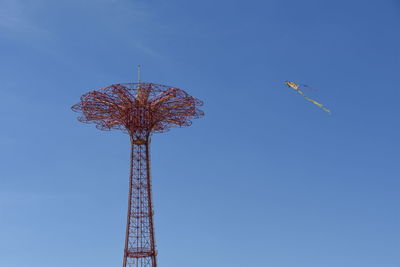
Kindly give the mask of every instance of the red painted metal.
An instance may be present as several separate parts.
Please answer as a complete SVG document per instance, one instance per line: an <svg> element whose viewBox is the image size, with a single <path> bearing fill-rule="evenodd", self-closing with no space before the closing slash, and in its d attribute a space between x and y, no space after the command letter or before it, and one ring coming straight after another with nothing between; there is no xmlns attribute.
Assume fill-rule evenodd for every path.
<svg viewBox="0 0 400 267"><path fill-rule="evenodd" d="M72 106L72 110L81 113L77 120L87 123L94 123L98 129L103 130L119 129L130 135L131 148L128 207L124 254L123 267L157 267L156 257L157 253L155 244L150 167L150 154L149 149L151 133L164 132L173 127L182 127L191 125L191 119L202 117L205 113L197 108L204 103L189 95L183 90L173 87L150 83L131 83L127 84L116 84L97 90L89 92L83 95L80 102Z"/></svg>

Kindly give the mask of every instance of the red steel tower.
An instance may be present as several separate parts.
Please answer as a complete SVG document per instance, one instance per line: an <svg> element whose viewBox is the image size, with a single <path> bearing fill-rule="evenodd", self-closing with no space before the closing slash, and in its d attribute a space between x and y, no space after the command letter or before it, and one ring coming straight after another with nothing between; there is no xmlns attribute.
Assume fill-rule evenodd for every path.
<svg viewBox="0 0 400 267"><path fill-rule="evenodd" d="M152 133L163 132L174 126L182 127L191 125L191 119L200 117L205 114L197 108L204 103L189 95L183 90L173 87L151 83L128 83L126 84L116 84L97 90L91 91L83 95L80 102L72 106L72 110L81 113L77 120L87 123L94 123L98 129L103 130L117 129L129 134L131 146L129 188L128 207L123 267L157 267L156 257L157 253L155 244L150 170L150 157L149 146Z"/></svg>

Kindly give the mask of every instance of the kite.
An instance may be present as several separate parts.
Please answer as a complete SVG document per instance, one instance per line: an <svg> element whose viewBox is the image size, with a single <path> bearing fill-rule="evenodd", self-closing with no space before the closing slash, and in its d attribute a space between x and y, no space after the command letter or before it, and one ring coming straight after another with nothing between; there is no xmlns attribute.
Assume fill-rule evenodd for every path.
<svg viewBox="0 0 400 267"><path fill-rule="evenodd" d="M314 89L306 85L302 84L298 84L294 82L287 81L283 82L289 87L295 90L306 99L324 110L330 114L331 114L331 111L325 107L321 104L316 101L309 98L301 91L301 88L312 89Z"/></svg>

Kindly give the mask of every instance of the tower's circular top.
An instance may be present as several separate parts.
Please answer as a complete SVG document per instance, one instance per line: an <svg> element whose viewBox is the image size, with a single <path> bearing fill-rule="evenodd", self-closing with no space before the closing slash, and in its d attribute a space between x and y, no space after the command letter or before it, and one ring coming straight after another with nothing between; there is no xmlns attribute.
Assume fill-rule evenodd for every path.
<svg viewBox="0 0 400 267"><path fill-rule="evenodd" d="M103 130L119 129L131 135L137 133L165 132L172 127L182 127L191 125L191 120L203 116L204 112L197 108L203 104L201 101L191 96L184 91L174 87L150 83L125 83L123 84L114 84L98 90L91 91L81 96L81 101L72 106L72 110L81 113L77 120L87 123L94 123L98 129Z"/></svg>

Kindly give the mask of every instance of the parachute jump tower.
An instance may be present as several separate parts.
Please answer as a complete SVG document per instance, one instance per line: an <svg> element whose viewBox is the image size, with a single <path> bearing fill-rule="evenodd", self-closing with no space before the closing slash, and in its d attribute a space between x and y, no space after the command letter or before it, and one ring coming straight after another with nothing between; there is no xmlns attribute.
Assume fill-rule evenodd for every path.
<svg viewBox="0 0 400 267"><path fill-rule="evenodd" d="M99 130L110 130L114 129L121 130L129 135L131 148L127 221L123 263L123 267L157 267L157 253L155 243L153 215L149 145L152 133L159 133L167 131L170 127L178 127L191 126L191 119L203 117L204 113L197 108L204 103L189 95L183 90L173 87L151 83L140 83L140 78L138 83L114 84L98 90L91 91L81 96L81 101L73 106L72 110L80 113L78 120L85 123L94 123Z"/></svg>

